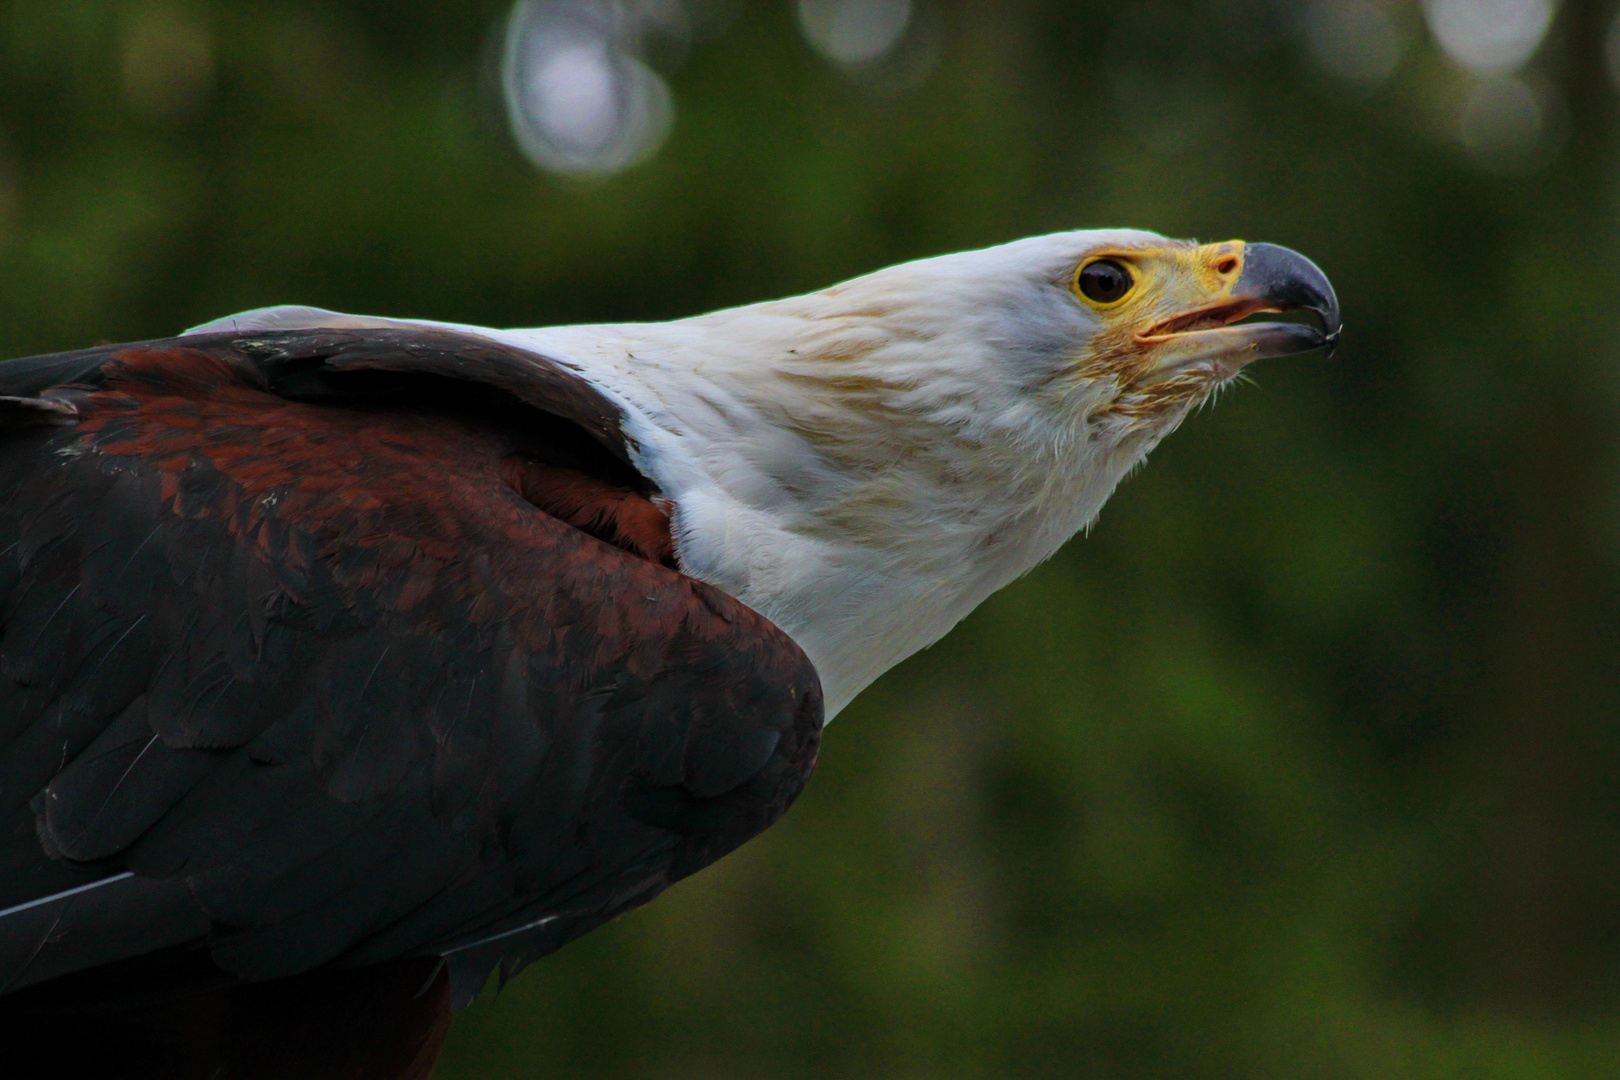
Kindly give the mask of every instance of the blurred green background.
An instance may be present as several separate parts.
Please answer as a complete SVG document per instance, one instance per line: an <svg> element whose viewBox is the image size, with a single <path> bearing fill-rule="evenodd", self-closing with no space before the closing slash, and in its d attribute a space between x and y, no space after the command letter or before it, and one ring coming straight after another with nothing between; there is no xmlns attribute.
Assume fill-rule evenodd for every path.
<svg viewBox="0 0 1620 1080"><path fill-rule="evenodd" d="M1338 286L1348 328L1338 356L1276 362L1186 424L1114 498L1094 530L869 691L830 728L817 777L787 820L734 856L487 994L457 1022L439 1077L670 1078L1620 1077L1620 371L1614 322L1620 275L1615 5L1518 0L1142 3L904 0L626 1L574 66L540 70L545 36L592 5L579 0L530 3L527 44L505 48L507 0L10 0L0 4L0 354L17 355L167 334L234 310L280 302L497 325L668 318L813 288L904 259L1072 227L1130 225L1177 235L1282 242L1316 258ZM533 113L515 137L502 96L502 58Z"/></svg>

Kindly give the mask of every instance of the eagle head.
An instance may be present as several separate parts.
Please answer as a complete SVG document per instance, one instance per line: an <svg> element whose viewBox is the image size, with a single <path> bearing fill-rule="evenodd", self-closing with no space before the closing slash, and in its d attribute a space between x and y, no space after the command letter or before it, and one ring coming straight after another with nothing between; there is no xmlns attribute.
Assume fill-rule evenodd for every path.
<svg viewBox="0 0 1620 1080"><path fill-rule="evenodd" d="M1064 279L1065 303L1073 305L1085 326L1055 379L1074 393L1091 438L1127 440L1132 435L1161 435L1254 360L1334 347L1340 331L1338 305L1328 280L1313 263L1291 250L1267 243L1128 242L1091 244ZM1317 325L1272 321L1239 323L1261 312L1312 312Z"/></svg>
<svg viewBox="0 0 1620 1080"><path fill-rule="evenodd" d="M1325 275L1305 257L1276 245L1236 241L1202 244L1133 231L1083 231L1037 237L987 249L904 264L802 297L710 317L722 324L747 323L766 313L795 319L797 340L775 355L769 375L792 379L815 391L833 412L846 410L845 424L829 423L830 443L852 431L855 414L882 415L884 424L923 425L1050 460L1083 442L1107 457L1137 457L1254 360L1334 346L1341 326L1337 302ZM1315 323L1240 321L1263 312L1309 311ZM1095 455L1084 455L1084 469L1102 465Z"/></svg>

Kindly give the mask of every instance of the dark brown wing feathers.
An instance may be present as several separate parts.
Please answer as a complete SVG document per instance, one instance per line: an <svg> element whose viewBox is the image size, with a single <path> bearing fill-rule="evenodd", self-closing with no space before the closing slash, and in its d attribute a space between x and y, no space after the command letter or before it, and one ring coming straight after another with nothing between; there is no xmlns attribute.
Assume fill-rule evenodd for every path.
<svg viewBox="0 0 1620 1080"><path fill-rule="evenodd" d="M675 561L668 514L655 500L634 489L616 485L576 469L569 469L513 454L501 459L501 479L526 500L554 517L618 547L673 569Z"/></svg>
<svg viewBox="0 0 1620 1080"><path fill-rule="evenodd" d="M803 652L752 610L677 571L658 491L634 470L615 406L565 367L482 340L434 331L302 331L206 336L0 364L0 508L0 994L0 1010L58 1012L68 986L73 1002L168 1010L152 1030L192 1031L210 1008L218 1062L255 1037L244 1017L279 1016L320 1046L316 1010L241 1007L285 985L314 1002L316 983L427 962L436 1001L467 1000L494 967L506 975L708 863L772 823L799 792L814 762L821 720L819 684ZM440 1015L411 995L375 1024L422 1052ZM173 993L155 1005L145 991L167 979ZM308 1071L285 1075L418 1075Z"/></svg>

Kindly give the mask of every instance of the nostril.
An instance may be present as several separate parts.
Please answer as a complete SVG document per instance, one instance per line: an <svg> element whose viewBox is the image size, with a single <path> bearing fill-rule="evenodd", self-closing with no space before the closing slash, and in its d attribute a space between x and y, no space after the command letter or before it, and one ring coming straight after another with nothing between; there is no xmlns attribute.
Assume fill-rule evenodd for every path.
<svg viewBox="0 0 1620 1080"><path fill-rule="evenodd" d="M1224 276L1233 273L1237 268L1237 260L1232 257L1226 257L1219 261L1216 266L1217 272Z"/></svg>

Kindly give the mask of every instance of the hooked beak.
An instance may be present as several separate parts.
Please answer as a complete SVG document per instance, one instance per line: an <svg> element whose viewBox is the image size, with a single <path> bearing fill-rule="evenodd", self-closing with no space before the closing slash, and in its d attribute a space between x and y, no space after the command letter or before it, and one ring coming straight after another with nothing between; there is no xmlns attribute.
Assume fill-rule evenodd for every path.
<svg viewBox="0 0 1620 1080"><path fill-rule="evenodd" d="M1243 244L1241 269L1228 291L1218 301L1165 319L1138 336L1138 342L1150 349L1154 360L1152 382L1197 365L1215 369L1221 375L1231 375L1254 360L1324 349L1330 356L1338 341L1342 325L1338 303L1330 282L1313 262L1288 248L1266 243ZM1318 325L1284 322L1235 323L1259 312L1309 311Z"/></svg>

